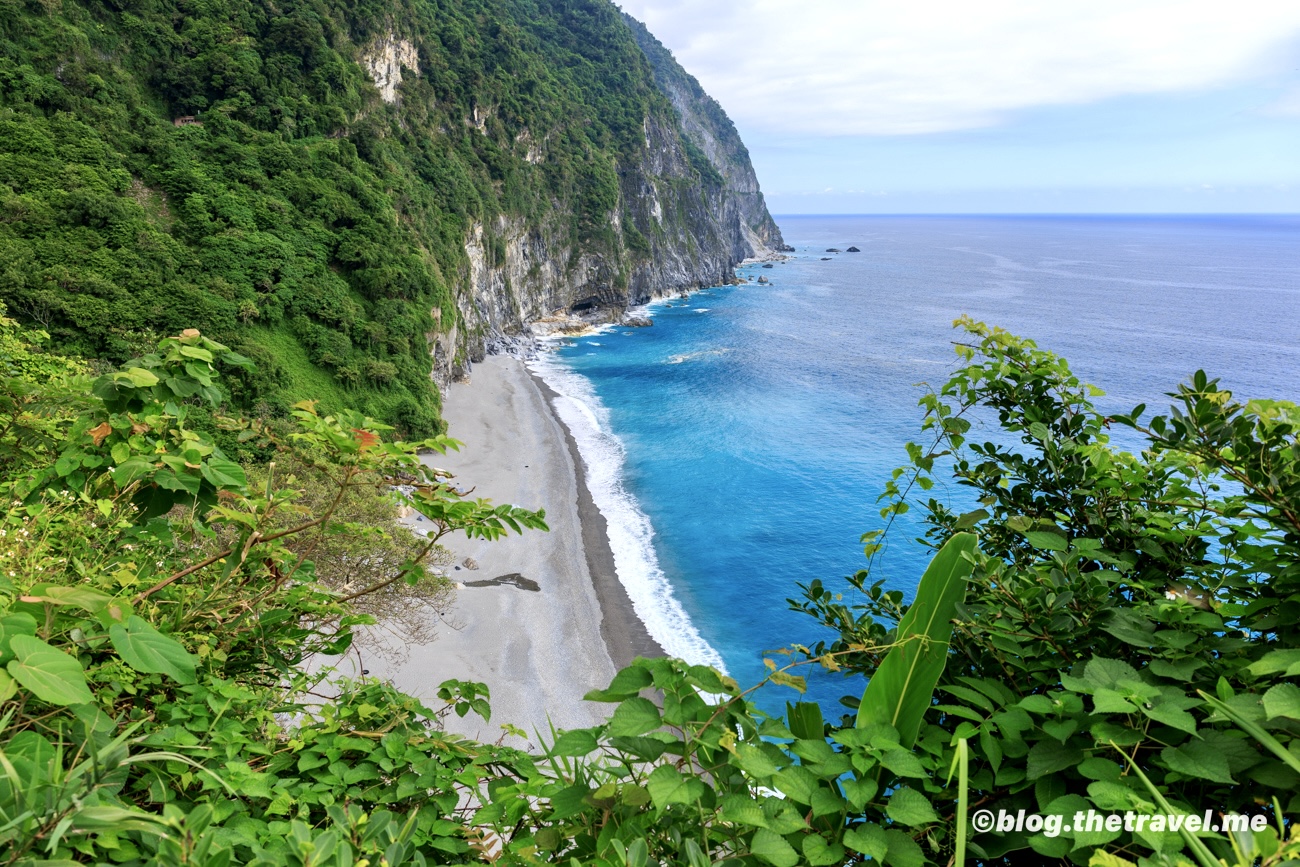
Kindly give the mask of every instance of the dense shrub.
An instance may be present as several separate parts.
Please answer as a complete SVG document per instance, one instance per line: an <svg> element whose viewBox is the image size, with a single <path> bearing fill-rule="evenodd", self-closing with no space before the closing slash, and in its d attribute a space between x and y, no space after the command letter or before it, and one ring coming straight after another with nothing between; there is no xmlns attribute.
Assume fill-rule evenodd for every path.
<svg viewBox="0 0 1300 867"><path fill-rule="evenodd" d="M818 665L851 679L850 715L795 701L779 719L761 714L730 678L671 659L639 660L587 698L613 704L607 724L548 735L536 756L443 733L442 714L491 713L482 684L443 683L439 712L374 680L344 681L309 663L313 656L342 653L379 607L441 598L425 567L448 532L488 538L544 526L542 514L463 498L415 454L457 445L443 436L412 444L385 441L386 427L353 411L323 415L310 400L292 408L292 435L264 422L212 417L222 370L249 362L192 329L162 340L154 352L91 380L77 363L42 351L41 336L0 317L0 557L0 851L13 862L308 865L468 863L638 865L772 865L1010 863L1285 865L1300 857L1294 822L1300 765L1300 647L1296 646L1300 410L1288 402L1238 402L1202 374L1177 392L1171 416L1104 418L1062 360L1008 334L971 322L962 368L924 403L931 445L909 445L910 461L886 492L885 515L900 513L941 469L975 490L982 509L957 515L936 499L922 502L936 554L910 606L862 572L850 579L864 591L852 605L814 583L797 604L840 634L833 644L792 647L766 683L801 690L800 665ZM1147 830L971 833L966 818L978 807L1073 818L1077 811L1263 815L1267 828L1233 835ZM251 475L214 436L190 424L203 407L231 443L277 455ZM420 540L392 521L392 488L435 529ZM1149 446L1140 456L1112 449L1105 430L1118 423L1143 433ZM986 443L971 440L971 419L982 414L998 425Z"/></svg>

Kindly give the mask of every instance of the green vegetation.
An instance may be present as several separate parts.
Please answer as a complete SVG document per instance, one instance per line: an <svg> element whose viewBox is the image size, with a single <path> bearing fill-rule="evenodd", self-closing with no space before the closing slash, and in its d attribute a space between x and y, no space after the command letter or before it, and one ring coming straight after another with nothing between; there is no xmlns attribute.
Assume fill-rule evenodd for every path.
<svg viewBox="0 0 1300 867"><path fill-rule="evenodd" d="M645 159L644 121L656 117L672 128L671 111L616 9L602 0L407 0L391 3L326 0L145 0L138 2L0 0L0 297L15 317L46 330L63 353L119 363L152 349L160 337L193 326L255 361L256 369L225 381L226 398L236 407L282 418L292 402L310 394L331 410L353 408L415 436L438 430L438 395L431 383L430 336L454 327L468 266L463 246L472 223L483 223L491 250L505 250L493 227L500 216L520 217L554 236L555 245L602 254L615 274L649 253L645 240L627 217L629 241L615 237L608 214L620 206L622 175ZM405 71L398 105L384 104L362 65L364 55L393 36L418 46L419 72ZM531 140L546 154L537 166L524 159ZM200 123L174 127L185 116Z"/></svg>
<svg viewBox="0 0 1300 867"><path fill-rule="evenodd" d="M376 681L332 678L309 661L346 651L373 595L420 584L439 540L454 531L485 538L545 527L542 514L462 498L415 454L456 445L443 436L412 444L385 441L386 427L349 409L328 416L306 401L292 410L293 433L256 421L216 417L223 436L277 459L252 472L187 420L220 397L221 374L248 361L194 330L161 340L155 352L91 379L78 364L43 350L44 336L0 319L0 561L0 856L8 863L341 865L366 864L770 865L925 864L1280 865L1300 861L1300 687L1300 564L1300 407L1275 400L1240 403L1202 374L1178 390L1170 416L1101 417L1063 360L1001 331L968 321L962 368L924 403L929 445L915 445L885 495L885 515L902 513L942 467L978 494L982 509L957 515L937 500L922 500L936 553L910 606L863 571L850 580L864 591L852 605L813 583L796 605L837 632L834 643L789 648L784 666L771 659L766 685L802 690L801 665L844 673L855 712L832 720L829 708L795 701L779 719L759 713L730 678L671 659L639 660L587 698L613 705L606 725L550 734L540 756L466 740L440 730L446 713L490 715L485 686L447 681L439 711ZM976 808L1072 817L1077 811L1263 815L1265 829L1221 834L1168 829L975 832L966 820ZM436 531L412 543L375 506L396 483ZM1105 431L1118 423L1143 433L1148 447L1138 456L1112 448ZM996 417L1006 444L970 442L970 417ZM361 575L350 571L360 550L369 562Z"/></svg>

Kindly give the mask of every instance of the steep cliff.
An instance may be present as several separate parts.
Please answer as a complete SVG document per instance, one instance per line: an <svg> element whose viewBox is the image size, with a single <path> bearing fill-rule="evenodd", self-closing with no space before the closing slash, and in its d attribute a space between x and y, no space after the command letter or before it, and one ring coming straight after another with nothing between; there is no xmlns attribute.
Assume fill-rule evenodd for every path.
<svg viewBox="0 0 1300 867"><path fill-rule="evenodd" d="M557 311L611 316L654 296L728 280L735 263L779 239L733 127L680 69L673 75L608 0L64 0L0 0L0 297L14 315L45 327L61 349L115 361L130 357L164 333L195 326L254 358L258 370L236 378L231 403L272 413L304 397L355 407L415 434L437 426L437 383L460 374L493 341Z"/></svg>
<svg viewBox="0 0 1300 867"><path fill-rule="evenodd" d="M733 123L717 100L705 92L697 79L680 66L669 50L638 20L624 13L624 18L652 68L656 85L671 101L689 145L698 148L722 177L727 195L724 202L723 222L737 227L748 243L751 256L758 256L785 246L779 229L767 209L748 151Z"/></svg>

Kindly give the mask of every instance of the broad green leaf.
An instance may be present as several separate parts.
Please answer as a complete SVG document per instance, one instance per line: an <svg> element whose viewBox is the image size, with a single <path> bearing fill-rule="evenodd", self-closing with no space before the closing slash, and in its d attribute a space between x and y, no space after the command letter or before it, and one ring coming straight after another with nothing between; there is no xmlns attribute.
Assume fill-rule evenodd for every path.
<svg viewBox="0 0 1300 867"><path fill-rule="evenodd" d="M880 759L881 764L899 776L926 779L929 775L916 754L911 751L900 749L892 749L884 752Z"/></svg>
<svg viewBox="0 0 1300 867"><path fill-rule="evenodd" d="M597 747L597 740L590 731L581 729L562 732L548 751L548 755L555 756L583 756L595 751Z"/></svg>
<svg viewBox="0 0 1300 867"><path fill-rule="evenodd" d="M35 619L32 615L25 612L5 614L0 619L0 663L5 662L14 657L14 653L10 646L10 640L16 635L22 635L35 636L37 624Z"/></svg>
<svg viewBox="0 0 1300 867"><path fill-rule="evenodd" d="M1215 698L1202 690L1197 690L1202 698L1213 708L1236 724L1293 770L1300 774L1300 760L1256 722L1230 705Z"/></svg>
<svg viewBox="0 0 1300 867"><path fill-rule="evenodd" d="M768 820L759 804L750 798L739 795L732 795L723 800L720 810L719 815L724 821L753 827L764 828L768 826Z"/></svg>
<svg viewBox="0 0 1300 867"><path fill-rule="evenodd" d="M75 658L32 636L19 634L12 637L10 645L16 657L8 663L7 670L11 676L41 700L58 705L71 705L94 702L94 698L87 686L83 669Z"/></svg>
<svg viewBox="0 0 1300 867"><path fill-rule="evenodd" d="M660 727L662 723L658 709L650 700L640 697L633 697L623 701L615 710L608 724L607 733L611 736L635 736L645 734Z"/></svg>
<svg viewBox="0 0 1300 867"><path fill-rule="evenodd" d="M1048 531L1028 531L1023 534L1026 540L1035 548L1057 552L1065 552L1068 548L1068 543L1065 537L1059 533Z"/></svg>
<svg viewBox="0 0 1300 867"><path fill-rule="evenodd" d="M33 589L34 601L55 605L65 605L79 607L94 613L101 611L112 599L110 595L85 587L46 584Z"/></svg>
<svg viewBox="0 0 1300 867"><path fill-rule="evenodd" d="M111 375L116 380L125 380L135 387L151 387L159 383L159 378L147 369L136 367L129 367Z"/></svg>
<svg viewBox="0 0 1300 867"><path fill-rule="evenodd" d="M824 867L830 865L843 863L846 854L843 846L836 842L828 842L818 834L812 834L803 838L801 846L805 863L814 867Z"/></svg>
<svg viewBox="0 0 1300 867"><path fill-rule="evenodd" d="M1228 763L1224 755L1209 745L1192 738L1186 743L1178 747L1169 747L1162 750L1160 754L1165 763L1171 770L1190 777L1231 785L1237 784L1230 774Z"/></svg>
<svg viewBox="0 0 1300 867"><path fill-rule="evenodd" d="M783 794L799 804L810 805L814 794L818 787L818 779L812 772L800 765L794 765L783 769L773 776L773 786Z"/></svg>
<svg viewBox="0 0 1300 867"><path fill-rule="evenodd" d="M1269 674L1281 673L1285 676L1293 676L1300 675L1300 648L1275 650L1266 654L1259 660L1248 666L1246 670L1257 677Z"/></svg>
<svg viewBox="0 0 1300 867"><path fill-rule="evenodd" d="M766 752L762 747L750 744L739 744L736 749L736 756L731 762L738 766L747 774L759 780L764 780L777 772L779 767Z"/></svg>
<svg viewBox="0 0 1300 867"><path fill-rule="evenodd" d="M843 838L846 846L855 851L868 856L874 861L879 862L883 860L888 850L888 842L883 829L877 825L871 824L862 824L847 830Z"/></svg>
<svg viewBox="0 0 1300 867"><path fill-rule="evenodd" d="M247 486L247 479L242 467L231 461L219 458L210 458L201 465L201 471L204 477L216 487L225 489L234 488L241 488Z"/></svg>
<svg viewBox="0 0 1300 867"><path fill-rule="evenodd" d="M925 711L931 706L934 690L946 664L956 607L966 596L966 580L973 568L966 555L974 555L977 545L975 535L960 533L950 538L935 556L919 582L915 599L900 622L896 634L897 643L871 677L860 703L856 724L859 728L875 723L891 724L899 731L901 747L910 748L918 734Z"/></svg>
<svg viewBox="0 0 1300 867"><path fill-rule="evenodd" d="M1155 659L1148 664L1148 669L1158 676L1185 682L1191 680L1197 670L1206 664L1203 660L1194 658L1186 658L1174 661Z"/></svg>
<svg viewBox="0 0 1300 867"><path fill-rule="evenodd" d="M884 863L889 867L924 867L926 858L922 849L909 835L897 830L890 829L884 832L889 847Z"/></svg>
<svg viewBox="0 0 1300 867"><path fill-rule="evenodd" d="M751 852L764 862L780 867L795 867L800 861L799 855L789 844L785 839L772 831L765 829L760 829L755 834L751 844Z"/></svg>
<svg viewBox="0 0 1300 867"><path fill-rule="evenodd" d="M1084 669L1084 679L1095 689L1105 688L1116 689L1122 682L1129 681L1137 683L1141 682L1137 671L1129 665L1121 661L1098 657L1094 657L1087 662Z"/></svg>
<svg viewBox="0 0 1300 867"><path fill-rule="evenodd" d="M929 800L922 794L908 787L901 787L893 792L886 806L886 812L890 819L910 827L918 827L937 822L939 818Z"/></svg>
<svg viewBox="0 0 1300 867"><path fill-rule="evenodd" d="M850 779L841 780L842 787L851 807L856 811L860 813L865 809L865 805L873 798L878 790L878 783L872 779Z"/></svg>
<svg viewBox="0 0 1300 867"><path fill-rule="evenodd" d="M672 766L664 765L655 769L647 779L646 787L655 805L660 811L673 804L693 805L704 793L705 789L703 782L693 777L685 777Z"/></svg>
<svg viewBox="0 0 1300 867"><path fill-rule="evenodd" d="M1300 687L1290 683L1282 683L1274 686L1265 693L1262 702L1267 718L1271 720L1278 717L1283 717L1295 720L1300 720Z"/></svg>
<svg viewBox="0 0 1300 867"><path fill-rule="evenodd" d="M824 722L821 708L818 704L807 702L801 702L793 703L787 702L787 719L790 730L799 738L810 739L814 738L819 739L824 738Z"/></svg>
<svg viewBox="0 0 1300 867"><path fill-rule="evenodd" d="M1146 703L1142 705L1142 712L1151 719L1193 735L1197 732L1195 718L1185 710L1166 702L1161 701L1157 703Z"/></svg>
<svg viewBox="0 0 1300 867"><path fill-rule="evenodd" d="M1082 750L1064 745L1055 740L1044 740L1036 743L1029 751L1026 770L1027 778L1033 780L1047 774L1055 773L1072 767L1080 763L1084 757Z"/></svg>
<svg viewBox="0 0 1300 867"><path fill-rule="evenodd" d="M109 629L110 638L114 647L125 662L139 672L166 674L182 684L194 683L197 660L176 640L159 632L149 623L136 615L131 615L125 624L115 623Z"/></svg>

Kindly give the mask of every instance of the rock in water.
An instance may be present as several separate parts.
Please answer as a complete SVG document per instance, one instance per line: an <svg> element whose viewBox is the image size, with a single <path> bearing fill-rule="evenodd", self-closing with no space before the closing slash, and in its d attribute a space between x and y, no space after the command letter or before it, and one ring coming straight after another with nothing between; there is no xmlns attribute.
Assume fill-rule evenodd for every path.
<svg viewBox="0 0 1300 867"><path fill-rule="evenodd" d="M479 566L476 560L471 557L466 557L462 563L463 567L468 570L477 570Z"/></svg>
<svg viewBox="0 0 1300 867"><path fill-rule="evenodd" d="M821 261L831 261L831 257L821 257Z"/></svg>
<svg viewBox="0 0 1300 867"><path fill-rule="evenodd" d="M768 284L770 282L766 276L760 276L757 282L761 284Z"/></svg>
<svg viewBox="0 0 1300 867"><path fill-rule="evenodd" d="M857 253L862 251L858 247L854 246L851 246L847 248L846 252L853 253Z"/></svg>
<svg viewBox="0 0 1300 867"><path fill-rule="evenodd" d="M824 252L831 253L839 253L842 251L837 248L827 248Z"/></svg>
<svg viewBox="0 0 1300 867"><path fill-rule="evenodd" d="M625 316L622 321L622 324L629 327L649 327L654 325L653 319L645 316Z"/></svg>
<svg viewBox="0 0 1300 867"><path fill-rule="evenodd" d="M768 269L774 268L774 265L771 263L767 263L762 265L763 268Z"/></svg>

